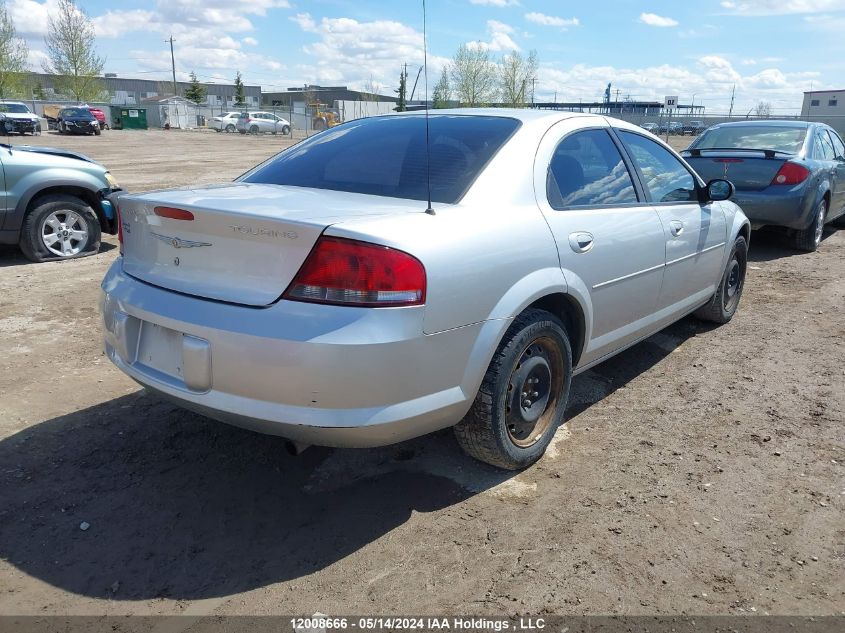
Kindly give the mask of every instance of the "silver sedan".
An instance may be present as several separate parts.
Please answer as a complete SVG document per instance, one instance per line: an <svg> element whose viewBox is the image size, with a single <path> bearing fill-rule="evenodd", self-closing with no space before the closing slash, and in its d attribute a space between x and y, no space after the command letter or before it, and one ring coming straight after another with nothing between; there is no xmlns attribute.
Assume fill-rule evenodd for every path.
<svg viewBox="0 0 845 633"><path fill-rule="evenodd" d="M509 470L523 468L540 458L563 419L572 377L689 314L724 324L735 314L743 290L750 226L740 209L729 200L733 186L721 179L705 184L679 156L651 134L624 122L593 115L502 109L438 111L427 121L421 113L407 113L357 120L332 128L284 151L229 184L120 196L121 253L101 284L106 354L118 368L155 393L209 417L306 444L357 447L389 444L452 426L463 449L478 459Z"/></svg>

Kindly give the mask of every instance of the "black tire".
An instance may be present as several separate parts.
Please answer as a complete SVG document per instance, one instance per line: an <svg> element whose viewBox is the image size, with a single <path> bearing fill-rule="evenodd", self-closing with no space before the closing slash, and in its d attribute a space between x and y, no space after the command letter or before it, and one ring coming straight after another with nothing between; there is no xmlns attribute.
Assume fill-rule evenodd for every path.
<svg viewBox="0 0 845 633"><path fill-rule="evenodd" d="M716 292L707 304L695 311L694 315L701 320L724 324L731 320L737 309L743 292L747 266L748 245L744 237L738 236L735 241L726 267Z"/></svg>
<svg viewBox="0 0 845 633"><path fill-rule="evenodd" d="M236 129L234 125L232 124L228 124L225 128L225 132L228 133L234 133Z"/></svg>
<svg viewBox="0 0 845 633"><path fill-rule="evenodd" d="M291 130L290 126L283 126L281 131L283 135L289 135L291 131Z"/></svg>
<svg viewBox="0 0 845 633"><path fill-rule="evenodd" d="M259 133L259 129L257 125L252 125L249 129L249 133L252 134L256 135Z"/></svg>
<svg viewBox="0 0 845 633"><path fill-rule="evenodd" d="M809 227L803 230L795 231L792 236L792 244L797 249L806 252L812 252L816 251L821 242L827 209L827 202L824 197L813 210L813 219Z"/></svg>
<svg viewBox="0 0 845 633"><path fill-rule="evenodd" d="M99 251L101 236L101 229L100 224L93 209L81 199L71 195L60 194L41 197L34 201L24 219L21 231L19 246L26 257L33 262L41 262L60 259L72 259L92 255ZM85 223L87 232L87 239L82 243L78 243L78 252L66 255L60 255L50 251L42 238L45 223L53 213L61 214L62 211L72 211L79 215Z"/></svg>
<svg viewBox="0 0 845 633"><path fill-rule="evenodd" d="M318 131L322 131L327 129L327 123L325 119L320 118L313 121L313 126L314 130Z"/></svg>
<svg viewBox="0 0 845 633"><path fill-rule="evenodd" d="M97 127L96 127L94 131L94 135L98 136L101 135L102 132L99 126Z"/></svg>
<svg viewBox="0 0 845 633"><path fill-rule="evenodd" d="M572 352L564 325L557 317L543 310L529 309L517 317L509 328L492 359L471 409L462 421L454 427L456 438L463 450L474 458L502 469L513 470L523 469L541 458L563 420L570 389L572 370Z"/></svg>

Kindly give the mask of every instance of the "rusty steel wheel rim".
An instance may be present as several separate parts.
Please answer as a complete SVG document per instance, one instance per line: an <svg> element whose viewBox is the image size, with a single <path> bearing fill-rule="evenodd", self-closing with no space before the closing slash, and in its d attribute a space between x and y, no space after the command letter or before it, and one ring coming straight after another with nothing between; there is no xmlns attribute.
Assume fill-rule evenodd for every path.
<svg viewBox="0 0 845 633"><path fill-rule="evenodd" d="M507 391L505 416L507 433L510 440L516 447L527 448L538 442L553 423L564 379L563 358L560 347L552 338L544 336L534 339L524 347L510 374Z"/></svg>

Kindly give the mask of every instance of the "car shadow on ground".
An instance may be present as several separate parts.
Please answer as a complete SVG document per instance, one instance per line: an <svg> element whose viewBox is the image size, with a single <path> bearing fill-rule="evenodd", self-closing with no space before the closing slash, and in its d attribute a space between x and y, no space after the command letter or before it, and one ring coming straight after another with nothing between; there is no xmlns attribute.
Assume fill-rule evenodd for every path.
<svg viewBox="0 0 845 633"><path fill-rule="evenodd" d="M314 573L349 555L407 522L414 511L425 513L449 507L482 492L508 486L516 473L495 470L462 454L449 430L386 448L351 450L312 448L293 458L280 438L265 436L217 423L138 392L38 424L0 441L0 557L29 575L76 594L124 601L155 598L196 599L226 596ZM579 414L662 359L685 340L708 327L687 318L574 380L569 417Z"/></svg>
<svg viewBox="0 0 845 633"><path fill-rule="evenodd" d="M797 256L805 256L809 253L799 250L792 246L789 235L784 231L762 229L753 231L751 237L748 258L749 262L763 262ZM824 241L836 232L835 228L828 225L825 229L820 248L823 248Z"/></svg>
<svg viewBox="0 0 845 633"><path fill-rule="evenodd" d="M0 247L0 268L16 266L34 265L34 263L25 258L17 246L4 245ZM118 245L103 241L97 254L101 254L106 253L115 249ZM60 260L51 260L55 262Z"/></svg>

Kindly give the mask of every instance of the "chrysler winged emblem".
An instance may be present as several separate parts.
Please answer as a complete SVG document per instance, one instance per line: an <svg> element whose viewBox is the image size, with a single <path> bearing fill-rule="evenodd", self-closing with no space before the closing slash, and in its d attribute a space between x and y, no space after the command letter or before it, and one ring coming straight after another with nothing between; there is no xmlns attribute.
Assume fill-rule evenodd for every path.
<svg viewBox="0 0 845 633"><path fill-rule="evenodd" d="M175 248L192 248L197 247L212 246L211 243L187 240L176 237L158 234L153 232L152 235L156 238L164 242L168 243Z"/></svg>

